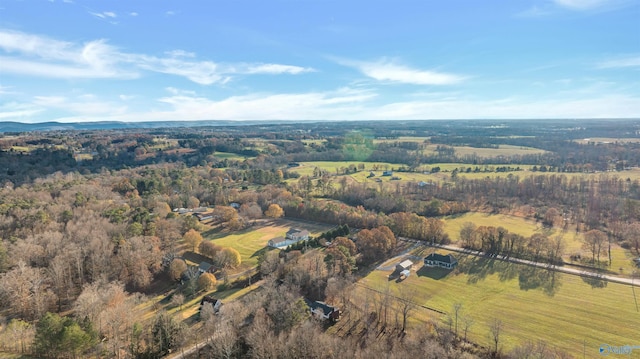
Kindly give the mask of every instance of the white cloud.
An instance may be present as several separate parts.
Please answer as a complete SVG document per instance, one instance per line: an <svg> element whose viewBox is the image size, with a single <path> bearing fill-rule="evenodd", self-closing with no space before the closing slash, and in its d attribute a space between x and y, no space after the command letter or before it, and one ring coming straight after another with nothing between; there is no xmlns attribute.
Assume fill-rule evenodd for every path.
<svg viewBox="0 0 640 359"><path fill-rule="evenodd" d="M548 7L540 7L535 5L530 8L526 10L516 14L517 17L529 17L533 18L537 17L541 17L553 14L553 11Z"/></svg>
<svg viewBox="0 0 640 359"><path fill-rule="evenodd" d="M91 12L90 10L89 14L102 19L113 19L117 17L117 15L116 13L111 11L97 12Z"/></svg>
<svg viewBox="0 0 640 359"><path fill-rule="evenodd" d="M27 104L12 102L0 105L0 119L4 120L17 121L23 121L33 117L44 110L34 106L30 104Z"/></svg>
<svg viewBox="0 0 640 359"><path fill-rule="evenodd" d="M15 94L15 92L11 90L13 88L9 86L6 86L0 85L0 94L8 95L9 94Z"/></svg>
<svg viewBox="0 0 640 359"><path fill-rule="evenodd" d="M553 0L556 5L566 9L577 11L605 11L618 9L632 5L634 5L634 0Z"/></svg>
<svg viewBox="0 0 640 359"><path fill-rule="evenodd" d="M376 80L388 82L421 85L450 85L459 83L465 80L465 76L435 71L414 69L385 59L380 60L376 62L366 62L338 59L337 62L343 65L357 68L361 72L365 75Z"/></svg>
<svg viewBox="0 0 640 359"><path fill-rule="evenodd" d="M247 63L233 64L222 64L211 61L197 61L194 53L181 50L168 51L166 58L132 53L125 53L103 40L94 40L81 45L40 36L14 31L0 30L0 49L11 56L0 56L0 72L55 78L137 78L142 70L181 76L199 84L206 85L217 83L224 84L236 75L269 74L299 74L315 70L309 68L280 64Z"/></svg>
<svg viewBox="0 0 640 359"><path fill-rule="evenodd" d="M129 15L133 17L135 17L139 15L137 12L130 12Z"/></svg>
<svg viewBox="0 0 640 359"><path fill-rule="evenodd" d="M12 55L17 54L21 56L0 56L0 72L56 78L133 78L137 76L136 72L122 69L117 66L122 57L117 49L109 45L103 40L96 40L80 45L70 43L39 36L17 32L0 30L0 49Z"/></svg>
<svg viewBox="0 0 640 359"><path fill-rule="evenodd" d="M195 91L185 90L179 89L172 87L166 87L165 90L170 93L174 95L183 95L194 96L196 95Z"/></svg>
<svg viewBox="0 0 640 359"><path fill-rule="evenodd" d="M603 69L608 68L629 68L640 67L640 55L632 55L634 56L618 57L620 58L611 59L601 62L596 66Z"/></svg>
<svg viewBox="0 0 640 359"><path fill-rule="evenodd" d="M193 58L195 57L195 53L191 52L189 52L182 50L179 49L175 50L167 51L164 53L171 57L182 57Z"/></svg>
<svg viewBox="0 0 640 359"><path fill-rule="evenodd" d="M120 94L119 96L120 100L125 101L129 101L135 98L137 96L131 95Z"/></svg>
<svg viewBox="0 0 640 359"><path fill-rule="evenodd" d="M174 11L167 11L164 13L168 16L172 16L176 14L176 12Z"/></svg>
<svg viewBox="0 0 640 359"><path fill-rule="evenodd" d="M97 100L92 94L85 94L74 98L70 98L62 96L35 96L34 99L33 104L42 108L62 110L81 116L114 116L124 114L127 110L127 106L118 106L111 102Z"/></svg>
<svg viewBox="0 0 640 359"><path fill-rule="evenodd" d="M203 85L210 85L216 83L225 83L229 81L230 77L223 74L220 70L218 64L210 61L192 62L176 58L159 58L151 56L133 56L133 60L140 68L151 71L156 72L181 76L185 77L194 82Z"/></svg>
<svg viewBox="0 0 640 359"><path fill-rule="evenodd" d="M246 70L240 72L242 73L249 74L298 74L308 72L315 72L315 69L296 66L276 64L260 64L256 65L249 65Z"/></svg>

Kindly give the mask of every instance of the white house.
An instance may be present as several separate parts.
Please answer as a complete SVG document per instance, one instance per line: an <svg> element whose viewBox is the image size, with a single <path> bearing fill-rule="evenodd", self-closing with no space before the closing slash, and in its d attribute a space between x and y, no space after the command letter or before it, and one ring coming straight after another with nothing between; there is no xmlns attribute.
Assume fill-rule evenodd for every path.
<svg viewBox="0 0 640 359"><path fill-rule="evenodd" d="M292 227L286 234L286 238L279 237L269 240L267 244L269 247L278 248L286 247L292 244L309 239L309 232L306 230L293 229Z"/></svg>

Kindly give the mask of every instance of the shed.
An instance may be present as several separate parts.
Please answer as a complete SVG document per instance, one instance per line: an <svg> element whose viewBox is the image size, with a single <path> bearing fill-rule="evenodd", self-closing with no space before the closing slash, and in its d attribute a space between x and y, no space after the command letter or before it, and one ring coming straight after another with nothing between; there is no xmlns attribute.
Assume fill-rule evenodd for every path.
<svg viewBox="0 0 640 359"><path fill-rule="evenodd" d="M410 270L413 265L413 262L409 260L406 260L396 265L396 271L398 272L402 272L406 270Z"/></svg>

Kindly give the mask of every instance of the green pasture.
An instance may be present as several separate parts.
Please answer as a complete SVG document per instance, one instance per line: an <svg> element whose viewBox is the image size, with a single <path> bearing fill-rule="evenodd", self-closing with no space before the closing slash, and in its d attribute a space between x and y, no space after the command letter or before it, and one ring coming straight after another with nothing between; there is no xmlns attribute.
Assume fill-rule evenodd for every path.
<svg viewBox="0 0 640 359"><path fill-rule="evenodd" d="M244 156L234 153L224 152L217 152L217 151L212 155L217 158L222 159L235 160L240 161L244 161L245 159L252 158L254 157L250 157Z"/></svg>
<svg viewBox="0 0 640 359"><path fill-rule="evenodd" d="M242 260L242 268L247 269L257 266L259 254L265 250L268 241L277 237L284 237L287 231L292 228L305 229L311 233L311 236L316 236L333 227L327 225L315 224L280 219L275 221L266 222L266 224L260 224L238 232L229 233L224 231L218 232L205 232L203 236L205 240L212 240L216 244L223 247L231 247L235 249L240 253Z"/></svg>
<svg viewBox="0 0 640 359"><path fill-rule="evenodd" d="M461 316L470 316L474 322L469 331L469 339L482 345L488 346L489 323L496 317L503 322L502 348L507 351L521 342L542 340L573 355L580 354L585 346L587 357L597 358L600 344L620 345L637 342L640 325L640 314L637 310L631 286L586 279L576 276L520 265L455 253L461 264L453 273L442 269L426 268L419 263L415 265L416 272L402 282L389 281L389 271L373 271L360 282L364 285L381 291L389 286L392 293L399 294L402 287L406 293L408 287L414 295L414 303L451 313L454 302L462 304ZM446 316L420 309L413 313L419 323L432 318L445 321ZM425 255L433 249L425 249L421 254ZM640 288L635 288L636 295L640 295Z"/></svg>

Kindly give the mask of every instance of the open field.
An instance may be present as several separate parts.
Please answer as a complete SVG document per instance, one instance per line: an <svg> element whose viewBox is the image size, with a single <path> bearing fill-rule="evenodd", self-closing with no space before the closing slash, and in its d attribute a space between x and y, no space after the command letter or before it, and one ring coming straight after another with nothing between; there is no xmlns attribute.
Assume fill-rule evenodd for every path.
<svg viewBox="0 0 640 359"><path fill-rule="evenodd" d="M225 159L243 161L246 159L252 158L254 157L249 157L240 155L235 153L221 152L216 152L212 155L217 158L221 159Z"/></svg>
<svg viewBox="0 0 640 359"><path fill-rule="evenodd" d="M423 268L421 263L415 265L416 272L402 282L388 281L389 271L373 271L360 282L364 285L381 290L389 286L392 293L399 293L401 288L409 287L414 294L414 303L450 313L455 302L463 303L462 315L472 317L475 323L470 330L470 339L482 345L489 346L488 325L495 317L503 321L503 335L501 341L504 349L508 350L519 343L541 339L573 355L581 353L585 345L587 357L597 357L599 346L604 343L621 345L639 341L637 329L640 324L640 314L636 309L632 287L624 285L583 279L577 276L552 272L527 266L455 254L460 261L459 269L450 273L444 270ZM432 318L444 321L447 316L416 309L415 316L420 322ZM423 247L418 254L422 257L432 250Z"/></svg>
<svg viewBox="0 0 640 359"><path fill-rule="evenodd" d="M525 219L520 217L505 215L489 214L477 212L472 212L461 215L451 216L444 218L445 224L445 231L453 241L459 240L459 234L463 224L467 222L471 222L478 226L484 226L503 227L513 233L528 237L538 232L547 232L547 234L553 234L554 230L545 229L539 224L534 221Z"/></svg>
<svg viewBox="0 0 640 359"><path fill-rule="evenodd" d="M278 237L284 237L287 231L292 228L307 229L311 234L311 236L317 236L323 232L332 228L331 226L318 224L281 219L254 226L239 232L229 234L225 232L211 233L203 233L204 240L212 240L218 245L224 247L231 247L237 250L241 254L242 260L242 264L241 268L248 269L256 266L258 262L258 255L264 250L269 240Z"/></svg>
<svg viewBox="0 0 640 359"><path fill-rule="evenodd" d="M417 172L395 172L394 175L400 178L399 182L416 182L423 181L446 182L451 181L451 172L458 168L458 176L469 179L478 179L517 176L521 178L544 175L561 175L570 178L597 178L603 175L633 180L640 180L640 168L634 168L622 171L608 172L578 173L543 172L531 171L532 165L509 165L514 168L518 167L522 170L509 172L463 172L468 168L474 169L478 166L480 169L503 166L494 164L478 165L459 163L437 163L421 166ZM381 178L383 182L390 181L390 177L381 177L382 171L387 170L396 170L406 165L381 162L345 161L318 161L314 162L300 162L300 167L291 168L290 171L298 173L302 176L312 176L314 168L318 167L333 175L337 174L337 169L346 168L352 165L364 164L365 170L347 175L359 182L374 182L376 178ZM440 167L440 172L434 173L427 172L436 167ZM374 171L377 177L367 178L370 171ZM375 165L378 169L374 170Z"/></svg>
<svg viewBox="0 0 640 359"><path fill-rule="evenodd" d="M513 233L528 237L536 233L544 234L551 238L562 237L565 249L563 259L566 263L571 263L570 256L576 254L582 254L583 257L590 257L589 252L583 249L583 233L575 233L574 229L565 232L557 228L547 228L534 221L519 217L514 216L490 214L476 212L472 212L461 215L444 217L445 231L454 242L459 241L459 233L462 226L465 222L471 222L478 226L486 226L503 227ZM630 276L634 270L638 270L632 260L635 256L628 250L622 248L614 244L612 247L612 265L605 269L624 276ZM607 260L608 256L603 255L600 260L604 261Z"/></svg>
<svg viewBox="0 0 640 359"><path fill-rule="evenodd" d="M523 146L505 145L499 145L498 148L481 148L465 146L452 146L455 150L455 154L459 156L472 155L487 158L501 156L522 155L547 153L547 151L541 149ZM427 147L435 151L437 145L434 144Z"/></svg>

